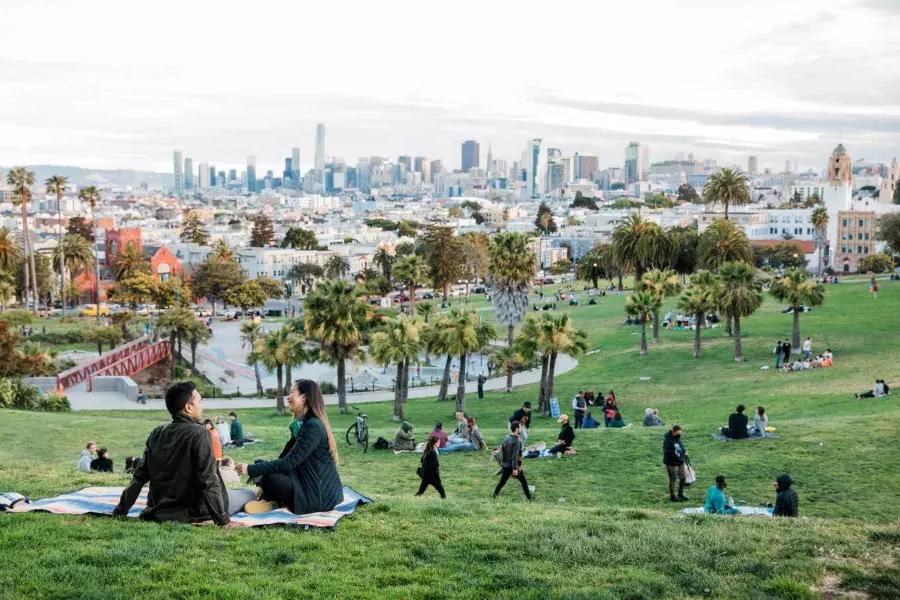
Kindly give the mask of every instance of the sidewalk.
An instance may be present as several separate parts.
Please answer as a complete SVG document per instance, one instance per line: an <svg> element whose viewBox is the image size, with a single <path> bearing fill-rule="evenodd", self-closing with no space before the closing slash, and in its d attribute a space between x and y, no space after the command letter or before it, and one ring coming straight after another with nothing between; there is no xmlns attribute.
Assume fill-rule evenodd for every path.
<svg viewBox="0 0 900 600"><path fill-rule="evenodd" d="M166 410L163 399L149 399L146 404L136 404L117 394L104 392L91 393L74 389L69 391L68 398L73 411L84 410ZM204 409L220 410L275 407L275 399L245 397L243 398L203 398ZM348 394L347 401L348 405L389 401L393 401L393 391L364 392ZM541 368L536 368L514 374L512 384L516 387L540 382ZM556 364L556 376L566 373L578 366L578 360L568 355L559 355ZM437 397L439 386L409 388L409 399ZM485 392L505 389L505 376L486 380L484 386ZM326 405L337 405L337 394L324 395ZM467 393L473 393L476 389L476 382L467 382ZM448 391L450 397L455 396L457 386L451 382Z"/></svg>

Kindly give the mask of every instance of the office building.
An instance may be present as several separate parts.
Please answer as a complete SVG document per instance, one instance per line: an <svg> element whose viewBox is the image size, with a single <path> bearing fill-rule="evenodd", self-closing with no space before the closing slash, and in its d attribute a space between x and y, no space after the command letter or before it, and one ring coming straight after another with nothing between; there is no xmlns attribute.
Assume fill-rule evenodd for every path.
<svg viewBox="0 0 900 600"><path fill-rule="evenodd" d="M398 163L404 165L407 172L413 172L413 162L411 157L403 155L398 157Z"/></svg>
<svg viewBox="0 0 900 600"><path fill-rule="evenodd" d="M432 160L430 164L430 175L431 173L430 183L434 183L437 176L445 172L445 168L441 159Z"/></svg>
<svg viewBox="0 0 900 600"><path fill-rule="evenodd" d="M193 163L191 158L184 158L184 189L188 191L192 190L194 186Z"/></svg>
<svg viewBox="0 0 900 600"><path fill-rule="evenodd" d="M317 192L321 193L324 189L325 151L326 153L325 140L325 125L320 123L316 128L315 152L314 161L314 169L316 178L314 187Z"/></svg>
<svg viewBox="0 0 900 600"><path fill-rule="evenodd" d="M473 140L466 140L461 147L461 168L463 171L467 171L471 168L478 167L480 163L479 148L478 142Z"/></svg>
<svg viewBox="0 0 900 600"><path fill-rule="evenodd" d="M599 170L599 156L585 155L577 153L574 156L574 180L592 180L593 174Z"/></svg>
<svg viewBox="0 0 900 600"><path fill-rule="evenodd" d="M758 158L755 156L750 156L748 159L748 172L750 175L754 175L758 174Z"/></svg>
<svg viewBox="0 0 900 600"><path fill-rule="evenodd" d="M624 182L628 185L638 182L646 181L646 175L649 162L649 157L646 147L638 142L630 142L626 149L625 155L624 174Z"/></svg>
<svg viewBox="0 0 900 600"><path fill-rule="evenodd" d="M529 140L523 153L522 158L521 167L525 184L524 192L525 198L538 198L544 193L545 177L547 170L547 154L543 146L543 142L541 138L537 138Z"/></svg>
<svg viewBox="0 0 900 600"><path fill-rule="evenodd" d="M204 190L209 189L210 185L209 176L210 172L208 164L204 162L199 164L198 171L198 185L199 189Z"/></svg>
<svg viewBox="0 0 900 600"><path fill-rule="evenodd" d="M174 190L176 194L181 194L184 190L183 158L181 150L176 149L173 153L173 176Z"/></svg>
<svg viewBox="0 0 900 600"><path fill-rule="evenodd" d="M300 162L300 148L297 147L292 148L291 165L291 179L293 183L294 189L300 190L300 175L301 171Z"/></svg>
<svg viewBox="0 0 900 600"><path fill-rule="evenodd" d="M245 183L249 192L253 192L257 191L256 170L256 157L252 155L247 156L246 179Z"/></svg>
<svg viewBox="0 0 900 600"><path fill-rule="evenodd" d="M210 187L216 187L217 183L215 165L209 165L209 183Z"/></svg>

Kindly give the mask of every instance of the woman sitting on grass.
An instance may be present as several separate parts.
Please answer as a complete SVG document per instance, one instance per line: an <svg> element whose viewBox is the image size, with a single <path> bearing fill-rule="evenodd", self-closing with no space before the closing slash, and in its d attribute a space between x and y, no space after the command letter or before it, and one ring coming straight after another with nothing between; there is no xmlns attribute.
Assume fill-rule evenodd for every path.
<svg viewBox="0 0 900 600"><path fill-rule="evenodd" d="M403 421L398 429L397 429L393 443L393 450L398 451L415 451L415 440L413 432L414 426L407 421Z"/></svg>
<svg viewBox="0 0 900 600"><path fill-rule="evenodd" d="M867 398L882 397L888 394L890 389L883 379L876 379L875 383L872 389L855 395L857 399L862 398Z"/></svg>
<svg viewBox="0 0 900 600"><path fill-rule="evenodd" d="M93 459L90 464L90 470L95 471L113 473L113 462L109 457L107 448L100 448L97 452L97 458Z"/></svg>
<svg viewBox="0 0 900 600"><path fill-rule="evenodd" d="M319 387L314 381L302 379L297 381L291 389L288 406L295 419L303 422L302 428L291 427L291 436L277 460L259 461L251 465L237 464L237 473L248 475L262 489L262 500L247 503L244 511L251 514L270 511L280 505L297 514L330 511L343 500L343 487L337 471L338 453Z"/></svg>
<svg viewBox="0 0 900 600"><path fill-rule="evenodd" d="M609 422L608 427L615 428L622 428L626 426L626 424L620 411L616 410L614 414L613 419Z"/></svg>
<svg viewBox="0 0 900 600"><path fill-rule="evenodd" d="M651 427L656 426L663 426L664 422L660 418L658 415L658 409L648 408L645 409L645 416L643 420L643 426Z"/></svg>
<svg viewBox="0 0 900 600"><path fill-rule="evenodd" d="M764 407L758 405L753 426L750 428L749 433L751 437L767 437L768 418Z"/></svg>

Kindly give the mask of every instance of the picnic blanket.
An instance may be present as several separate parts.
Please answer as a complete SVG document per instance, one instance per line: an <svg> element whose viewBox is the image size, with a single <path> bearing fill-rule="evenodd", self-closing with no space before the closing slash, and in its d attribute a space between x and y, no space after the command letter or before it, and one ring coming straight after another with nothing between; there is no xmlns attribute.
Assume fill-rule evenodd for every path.
<svg viewBox="0 0 900 600"><path fill-rule="evenodd" d="M715 440L727 442L734 441L758 440L769 439L775 439L779 436L775 433L767 433L765 437L757 436L752 436L745 438L730 438L720 433L714 433L711 437Z"/></svg>
<svg viewBox="0 0 900 600"><path fill-rule="evenodd" d="M758 516L771 517L773 509L762 506L737 506L738 514L732 516ZM680 510L681 513L688 514L706 514L704 507L691 507Z"/></svg>
<svg viewBox="0 0 900 600"><path fill-rule="evenodd" d="M20 502L6 511L14 513L38 511L59 514L84 514L111 515L118 502L124 488L120 487L88 487L67 494L39 500L29 503ZM342 502L331 511L297 515L283 508L265 513L252 515L240 512L230 518L239 524L252 527L274 525L296 526L306 528L334 528L341 518L353 513L358 505L372 503L371 499L344 485L344 497ZM128 513L128 517L137 518L146 505L148 490L146 486L141 492L138 499Z"/></svg>

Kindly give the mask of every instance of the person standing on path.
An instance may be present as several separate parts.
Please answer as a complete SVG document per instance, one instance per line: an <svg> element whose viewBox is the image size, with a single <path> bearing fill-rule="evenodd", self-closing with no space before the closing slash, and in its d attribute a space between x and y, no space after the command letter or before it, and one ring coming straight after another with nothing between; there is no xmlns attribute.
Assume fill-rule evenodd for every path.
<svg viewBox="0 0 900 600"><path fill-rule="evenodd" d="M422 496L429 485L433 486L442 499L447 498L441 481L439 469L439 461L437 447L439 441L436 436L431 436L425 446L417 473L421 480L419 488L415 496Z"/></svg>
<svg viewBox="0 0 900 600"><path fill-rule="evenodd" d="M780 369L782 365L783 353L782 343L781 340L777 340L776 345L773 352L775 356L775 368Z"/></svg>
<svg viewBox="0 0 900 600"><path fill-rule="evenodd" d="M479 400L484 398L484 384L487 380L483 374L479 374L477 381L477 391Z"/></svg>
<svg viewBox="0 0 900 600"><path fill-rule="evenodd" d="M681 438L682 430L681 426L676 424L664 435L663 452L663 462L667 473L670 501L675 502L682 502L688 500L683 494L686 481L685 460L687 453ZM678 483L678 491L676 496L675 483L676 479Z"/></svg>
<svg viewBox="0 0 900 600"><path fill-rule="evenodd" d="M504 440L501 447L501 477L494 491L493 497L497 498L500 492L511 476L518 479L525 495L528 500L532 499L528 484L521 466L522 447L519 437L519 433L520 425L519 421L513 421L510 425L510 432Z"/></svg>

